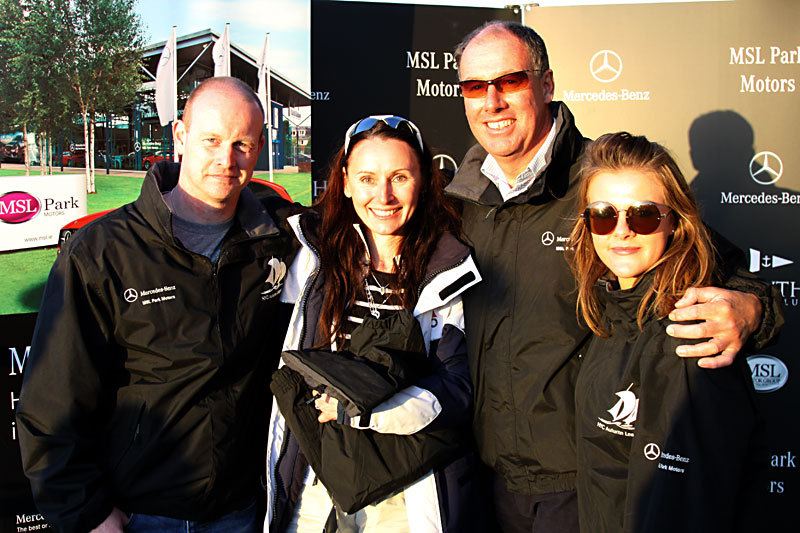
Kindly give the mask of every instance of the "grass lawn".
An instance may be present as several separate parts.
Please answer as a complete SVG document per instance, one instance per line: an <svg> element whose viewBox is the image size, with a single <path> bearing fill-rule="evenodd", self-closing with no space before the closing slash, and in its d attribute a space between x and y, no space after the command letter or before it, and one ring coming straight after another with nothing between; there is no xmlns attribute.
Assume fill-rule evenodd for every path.
<svg viewBox="0 0 800 533"><path fill-rule="evenodd" d="M0 253L0 315L34 312L38 311L44 284L56 255L56 247L51 247ZM142 177L131 176L107 175L98 173L95 178L97 194L87 195L87 212L92 213L117 207L136 199L142 186ZM284 174L274 174L275 181L285 187L293 199L305 205L309 205L311 200L311 179L309 173ZM5 169L0 169L0 177L24 175L24 171ZM260 179L268 179L268 173L258 173Z"/></svg>

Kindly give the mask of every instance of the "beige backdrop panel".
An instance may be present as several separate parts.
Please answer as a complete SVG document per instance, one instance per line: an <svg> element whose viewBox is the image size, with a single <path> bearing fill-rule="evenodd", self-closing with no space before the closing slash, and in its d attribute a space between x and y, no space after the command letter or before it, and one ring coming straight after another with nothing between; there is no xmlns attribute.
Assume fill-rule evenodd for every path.
<svg viewBox="0 0 800 533"><path fill-rule="evenodd" d="M524 23L536 29L546 41L556 81L556 99L567 101L582 132L593 138L605 132L623 130L644 134L668 146L676 155L689 181L696 173L691 161L688 131L695 119L712 111L733 110L749 122L754 131L754 152L771 151L779 154L784 166L780 186L800 190L800 151L794 148L800 114L800 56L800 2L793 0L740 0L735 2L565 7L532 7L524 12ZM592 74L591 61L594 55L608 49L610 66L620 71L616 80L599 82ZM600 93L604 91L623 97L626 91L647 100L578 101L575 93ZM766 84L766 78L779 81L763 91L755 90ZM777 47L785 53L773 58L771 47ZM597 73L601 76L614 77L611 68ZM761 59L764 64L738 64ZM595 60L595 67L602 66L602 55ZM756 55L755 47L760 47L760 57ZM776 87L784 92L770 92ZM789 65L780 61L794 60Z"/></svg>

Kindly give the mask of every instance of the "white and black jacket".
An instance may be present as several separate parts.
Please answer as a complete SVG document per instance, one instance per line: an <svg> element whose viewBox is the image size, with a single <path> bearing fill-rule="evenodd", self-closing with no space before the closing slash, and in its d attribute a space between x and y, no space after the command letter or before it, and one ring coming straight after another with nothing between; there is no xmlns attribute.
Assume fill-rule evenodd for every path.
<svg viewBox="0 0 800 533"><path fill-rule="evenodd" d="M420 288L417 303L413 312L420 324L434 371L415 385L403 389L372 411L368 424L361 428L358 417L350 421L351 426L381 433L407 435L440 427L469 425L472 414L472 387L469 379L464 338L464 320L460 295L481 280L467 247L450 234L441 238L427 268L428 275ZM470 453L457 459L439 471L432 472L403 489L412 532L473 531L479 522L480 506L478 489L469 478L475 471L475 456ZM310 216L299 216L288 219L303 246L289 272L282 296L283 301L295 304L283 350L308 348L316 344L315 334L322 293L322 272L318 252L314 249L313 225ZM267 459L268 481L268 504L265 531L281 531L291 514L307 474L304 463L295 472L299 449L277 405L273 402Z"/></svg>

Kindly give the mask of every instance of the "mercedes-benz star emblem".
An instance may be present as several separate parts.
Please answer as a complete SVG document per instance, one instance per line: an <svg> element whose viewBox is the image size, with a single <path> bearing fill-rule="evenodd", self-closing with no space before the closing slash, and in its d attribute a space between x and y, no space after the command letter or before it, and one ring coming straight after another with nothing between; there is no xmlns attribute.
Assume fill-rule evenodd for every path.
<svg viewBox="0 0 800 533"><path fill-rule="evenodd" d="M777 154L767 151L762 151L755 155L751 160L749 166L750 175L754 181L762 185L771 185L778 181L782 175L783 171L783 165L781 160Z"/></svg>
<svg viewBox="0 0 800 533"><path fill-rule="evenodd" d="M124 290L124 297L127 302L131 303L135 302L138 298L138 293L135 289L131 288Z"/></svg>
<svg viewBox="0 0 800 533"><path fill-rule="evenodd" d="M554 242L555 238L554 234L552 232L548 231L542 234L541 240L542 244L546 246L550 246Z"/></svg>
<svg viewBox="0 0 800 533"><path fill-rule="evenodd" d="M170 58L171 58L172 52L171 48L167 46L165 46L162 53L159 63L159 65L163 65L169 62Z"/></svg>
<svg viewBox="0 0 800 533"><path fill-rule="evenodd" d="M441 170L447 169L452 170L453 174L458 168L457 162L450 156L446 154L438 154L433 157L434 163L439 166L437 167Z"/></svg>
<svg viewBox="0 0 800 533"><path fill-rule="evenodd" d="M590 71L592 75L597 81L605 83L611 82L617 79L620 75L622 71L622 61L619 55L615 52L611 50L602 50L594 54L590 62Z"/></svg>
<svg viewBox="0 0 800 533"><path fill-rule="evenodd" d="M644 454L647 459L651 461L657 460L661 456L660 448L654 443L647 443L644 448Z"/></svg>

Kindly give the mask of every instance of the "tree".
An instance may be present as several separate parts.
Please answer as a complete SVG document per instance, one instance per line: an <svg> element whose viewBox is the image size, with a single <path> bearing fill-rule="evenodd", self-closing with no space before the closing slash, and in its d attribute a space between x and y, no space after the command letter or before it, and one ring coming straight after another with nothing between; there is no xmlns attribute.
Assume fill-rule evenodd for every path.
<svg viewBox="0 0 800 533"><path fill-rule="evenodd" d="M74 39L65 75L71 90L71 99L76 103L83 120L87 162L86 167L87 192L94 193L94 128L96 112L113 110L133 101L140 84L139 69L140 61L139 50L143 44L140 18L133 12L134 0L41 0L45 3L60 4L65 29Z"/></svg>
<svg viewBox="0 0 800 533"><path fill-rule="evenodd" d="M108 113L134 101L136 92L140 85L139 69L140 59L139 51L143 44L141 22L133 10L135 0L0 0L0 66L5 74L0 79L0 118L20 125L26 133L29 125L44 139L43 145L52 144L49 134L68 121L73 113L78 112L82 119L86 152L86 170L87 192L94 193L94 127L97 111Z"/></svg>

